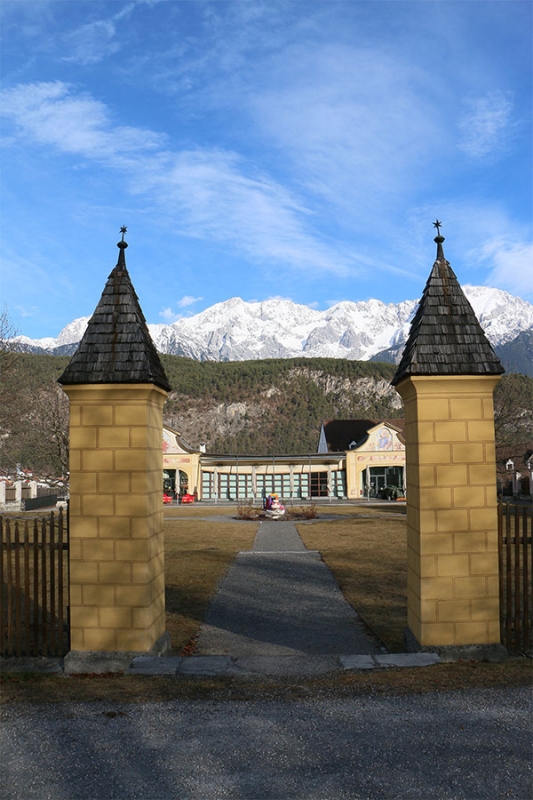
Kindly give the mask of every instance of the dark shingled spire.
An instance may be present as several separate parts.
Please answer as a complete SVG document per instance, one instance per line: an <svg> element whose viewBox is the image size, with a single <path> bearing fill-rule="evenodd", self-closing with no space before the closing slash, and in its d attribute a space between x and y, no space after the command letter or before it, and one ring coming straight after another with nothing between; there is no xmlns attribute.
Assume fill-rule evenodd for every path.
<svg viewBox="0 0 533 800"><path fill-rule="evenodd" d="M124 239L126 228L122 227L122 240L118 243L119 253L118 262L109 277L100 300L89 322L85 333L68 366L58 380L62 385L85 384L140 383L151 383L167 391L171 388L158 354L149 333L145 319L126 267L125 250L128 246Z"/></svg>
<svg viewBox="0 0 533 800"><path fill-rule="evenodd" d="M505 371L487 339L470 304L464 294L449 263L445 258L442 245L444 241L439 229L441 222L435 224L439 235L434 240L437 245L437 256L412 323L409 336L399 365L391 384L396 385L408 376L499 375Z"/></svg>

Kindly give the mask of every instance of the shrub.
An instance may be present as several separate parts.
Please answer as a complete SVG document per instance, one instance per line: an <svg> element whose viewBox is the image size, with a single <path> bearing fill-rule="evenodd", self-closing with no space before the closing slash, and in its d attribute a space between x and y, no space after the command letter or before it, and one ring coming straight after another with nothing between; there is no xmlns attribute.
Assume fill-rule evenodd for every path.
<svg viewBox="0 0 533 800"><path fill-rule="evenodd" d="M311 503L310 505L306 506L301 506L292 508L287 511L286 519L315 519L317 516L317 509L315 503Z"/></svg>
<svg viewBox="0 0 533 800"><path fill-rule="evenodd" d="M253 506L252 502L244 502L238 504L237 509L237 515L238 519L247 520L256 520L260 518L261 510Z"/></svg>

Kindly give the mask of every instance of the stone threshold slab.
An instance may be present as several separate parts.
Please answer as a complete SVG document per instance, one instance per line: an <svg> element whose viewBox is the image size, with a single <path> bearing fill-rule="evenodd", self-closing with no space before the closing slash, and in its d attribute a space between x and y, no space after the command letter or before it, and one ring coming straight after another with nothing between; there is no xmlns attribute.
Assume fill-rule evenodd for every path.
<svg viewBox="0 0 533 800"><path fill-rule="evenodd" d="M362 655L286 656L250 656L234 657L227 655L190 656L184 657L136 657L125 673L132 675L186 675L198 677L206 676L285 675L315 675L338 671L355 671L373 669L412 667L425 667L440 663L439 655L430 653L401 653L397 654Z"/></svg>
<svg viewBox="0 0 533 800"><path fill-rule="evenodd" d="M257 676L261 675L282 676L312 676L338 671L354 671L409 667L425 667L440 663L441 659L436 653L409 653L365 655L279 656L251 656L233 657L228 655L166 656L137 656L133 658L124 653L122 659L96 658L93 653L75 670L70 670L60 658L17 658L0 660L0 672L11 673L23 673L74 674L80 672L90 674L121 672L128 675L174 677L183 676L202 677L226 675L231 676Z"/></svg>

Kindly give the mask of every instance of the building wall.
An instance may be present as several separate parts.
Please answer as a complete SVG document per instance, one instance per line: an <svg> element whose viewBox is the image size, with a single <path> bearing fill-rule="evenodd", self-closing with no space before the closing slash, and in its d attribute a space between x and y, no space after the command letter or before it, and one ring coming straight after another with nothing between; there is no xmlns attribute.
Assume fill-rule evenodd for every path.
<svg viewBox="0 0 533 800"><path fill-rule="evenodd" d="M356 449L348 451L343 455L326 453L298 456L252 457L229 455L214 456L193 451L181 441L179 433L165 427L163 433L163 469L180 471L186 473L190 494L195 492L200 500L260 498L273 491L285 498L305 499L318 496L345 497L359 499L365 496L365 483L362 477L365 469L379 471L395 467L401 471L398 485L402 488L404 483L405 448L398 431L392 425L380 424L369 430L367 440Z"/></svg>
<svg viewBox="0 0 533 800"><path fill-rule="evenodd" d="M346 496L345 471L345 458L339 458L334 465L326 461L313 462L311 468L305 456L297 463L293 457L276 457L275 463L267 455L264 462L258 462L252 465L234 457L220 458L217 465L204 463L207 459L201 460L202 482L202 491L201 495L203 499L215 499L260 498L272 492L277 492L283 498L307 499L313 496Z"/></svg>
<svg viewBox="0 0 533 800"><path fill-rule="evenodd" d="M397 431L390 425L380 424L369 430L367 440L357 448L347 451L346 456L346 464L348 495L349 499L357 499L367 496L369 486L368 473L364 476L365 470L383 470L389 468L398 468L402 471L399 486L403 488L405 480L404 470L405 466L405 447Z"/></svg>
<svg viewBox="0 0 533 800"><path fill-rule="evenodd" d="M188 492L195 493L200 497L201 490L200 453L187 448L181 444L180 438L178 433L164 426L163 431L163 440L162 444L163 452L163 470L176 470L177 480L181 470L187 477Z"/></svg>

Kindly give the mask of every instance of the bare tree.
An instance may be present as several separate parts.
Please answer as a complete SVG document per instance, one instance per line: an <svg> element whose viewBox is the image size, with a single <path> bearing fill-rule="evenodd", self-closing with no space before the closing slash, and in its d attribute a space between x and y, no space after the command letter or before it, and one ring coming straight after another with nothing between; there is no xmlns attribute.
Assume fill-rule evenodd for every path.
<svg viewBox="0 0 533 800"><path fill-rule="evenodd" d="M68 467L68 440L69 408L68 399L59 386L50 378L49 373L42 374L36 367L38 357L26 352L25 348L13 340L17 333L5 308L0 314L0 466L10 471L19 463L44 477L57 477L66 475Z"/></svg>
<svg viewBox="0 0 533 800"><path fill-rule="evenodd" d="M515 373L504 376L495 391L494 398L497 473L500 485L504 487L509 484L510 475L507 471L507 463L513 463L512 471L522 472L533 448L533 380L525 375Z"/></svg>
<svg viewBox="0 0 533 800"><path fill-rule="evenodd" d="M20 388L19 372L21 352L13 343L13 337L17 335L6 307L0 312L0 454L5 453L7 447L12 444L13 427L17 427L20 415L20 407L18 395Z"/></svg>

